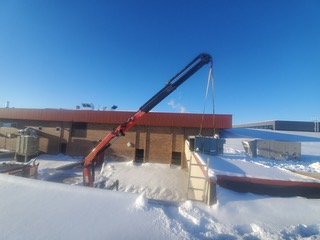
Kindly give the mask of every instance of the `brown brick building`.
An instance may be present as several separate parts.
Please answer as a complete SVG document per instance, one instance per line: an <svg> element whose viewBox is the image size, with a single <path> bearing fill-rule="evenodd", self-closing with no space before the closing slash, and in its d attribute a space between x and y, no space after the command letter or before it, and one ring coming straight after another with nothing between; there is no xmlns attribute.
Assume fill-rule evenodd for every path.
<svg viewBox="0 0 320 240"><path fill-rule="evenodd" d="M26 109L2 108L0 111L0 148L15 150L17 140L13 137L20 129L24 129L28 127L35 129L39 139L39 149L40 153L56 154L61 153L73 156L86 156L97 144L102 139L115 127L119 124L125 121L134 114L134 112L122 111L67 110L63 109ZM120 138L107 150L105 154L108 159L133 159L148 162L155 162L179 164L185 167L184 143L188 136L197 135L202 128L201 134L205 136L212 136L220 131L218 129L232 128L232 116L219 114L191 114L150 112L125 134L127 135Z"/></svg>

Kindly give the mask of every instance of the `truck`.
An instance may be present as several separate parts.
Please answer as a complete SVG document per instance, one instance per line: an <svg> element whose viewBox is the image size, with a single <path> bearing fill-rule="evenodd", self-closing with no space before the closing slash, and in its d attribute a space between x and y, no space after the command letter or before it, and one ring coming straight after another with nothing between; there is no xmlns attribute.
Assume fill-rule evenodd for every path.
<svg viewBox="0 0 320 240"><path fill-rule="evenodd" d="M205 65L209 63L212 68L212 56L206 53L201 53L188 64L179 72L166 83L164 87L139 108L140 109L124 122L120 124L116 127L100 141L94 149L84 158L83 163L83 185L86 186L93 187L95 178L95 169L97 166L101 166L104 160L104 154L105 150L109 148L118 138L124 136L127 131L132 127L151 110L164 99L169 95L190 77Z"/></svg>

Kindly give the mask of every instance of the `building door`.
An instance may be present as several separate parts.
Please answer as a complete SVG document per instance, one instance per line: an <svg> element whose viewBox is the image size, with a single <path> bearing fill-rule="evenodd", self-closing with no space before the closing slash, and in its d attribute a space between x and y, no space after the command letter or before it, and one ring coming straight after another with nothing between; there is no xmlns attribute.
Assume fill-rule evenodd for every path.
<svg viewBox="0 0 320 240"><path fill-rule="evenodd" d="M60 143L60 153L65 154L67 149L67 143Z"/></svg>

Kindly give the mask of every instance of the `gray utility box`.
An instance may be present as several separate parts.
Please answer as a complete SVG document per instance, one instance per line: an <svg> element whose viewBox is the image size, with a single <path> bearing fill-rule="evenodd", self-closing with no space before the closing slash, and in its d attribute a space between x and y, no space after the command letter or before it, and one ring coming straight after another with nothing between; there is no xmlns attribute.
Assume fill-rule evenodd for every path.
<svg viewBox="0 0 320 240"><path fill-rule="evenodd" d="M299 142L291 142L271 140L263 140L249 139L251 140L246 140L242 141L243 146L247 154L253 157L259 156L273 159L284 160L299 159L301 156L301 143Z"/></svg>
<svg viewBox="0 0 320 240"><path fill-rule="evenodd" d="M254 140L246 140L242 141L242 144L246 153L247 154L252 157L256 157L257 155L257 140L253 139Z"/></svg>
<svg viewBox="0 0 320 240"><path fill-rule="evenodd" d="M189 150L192 151L200 151L206 153L215 155L222 154L223 152L223 148L225 141L224 139L216 138L212 137L198 136L191 136L187 139L189 139Z"/></svg>
<svg viewBox="0 0 320 240"><path fill-rule="evenodd" d="M38 153L39 146L39 142L38 137L34 136L18 136L16 148L16 153L20 155L28 156L37 155Z"/></svg>
<svg viewBox="0 0 320 240"><path fill-rule="evenodd" d="M23 130L22 134L18 136L17 140L16 151L16 160L19 161L24 161L24 162L28 161L33 157L37 156L38 155L39 147L39 139L37 135L35 133L33 129L28 128L25 130Z"/></svg>

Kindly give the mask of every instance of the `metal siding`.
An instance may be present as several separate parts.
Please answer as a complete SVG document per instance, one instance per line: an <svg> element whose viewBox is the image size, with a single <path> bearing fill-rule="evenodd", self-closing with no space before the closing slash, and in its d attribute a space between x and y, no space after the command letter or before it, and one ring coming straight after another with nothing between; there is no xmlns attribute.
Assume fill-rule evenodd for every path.
<svg viewBox="0 0 320 240"><path fill-rule="evenodd" d="M0 110L0 118L7 119L33 120L40 121L76 122L101 123L118 124L123 123L136 112L122 111L104 111L82 110L49 109L10 109L4 108ZM200 127L201 121L203 128L213 128L213 121L215 128L232 128L232 115L224 115L220 114L218 115L206 114L176 113L150 112L142 119L136 125L158 126L175 127Z"/></svg>
<svg viewBox="0 0 320 240"><path fill-rule="evenodd" d="M315 126L314 122L293 121L291 121L275 120L275 121L260 122L254 123L242 124L234 126L234 127L239 128L261 128L269 126L273 127L272 128L272 130L293 131L299 131L314 132L314 126Z"/></svg>

